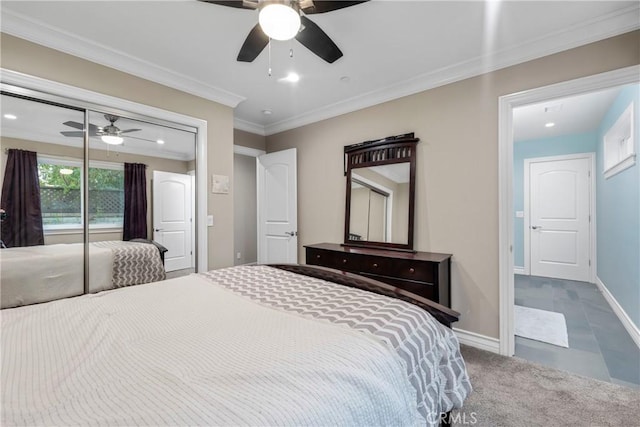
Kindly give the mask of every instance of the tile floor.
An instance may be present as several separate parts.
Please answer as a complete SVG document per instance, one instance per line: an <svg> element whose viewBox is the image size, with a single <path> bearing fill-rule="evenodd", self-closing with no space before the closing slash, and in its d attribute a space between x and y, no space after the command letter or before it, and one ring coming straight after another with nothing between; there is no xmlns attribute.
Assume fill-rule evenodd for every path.
<svg viewBox="0 0 640 427"><path fill-rule="evenodd" d="M537 363L605 381L640 389L640 350L633 341L595 284L573 281L532 276L515 275L515 303L522 306L558 312L565 315L570 348L565 348L516 336L515 345L515 356Z"/></svg>

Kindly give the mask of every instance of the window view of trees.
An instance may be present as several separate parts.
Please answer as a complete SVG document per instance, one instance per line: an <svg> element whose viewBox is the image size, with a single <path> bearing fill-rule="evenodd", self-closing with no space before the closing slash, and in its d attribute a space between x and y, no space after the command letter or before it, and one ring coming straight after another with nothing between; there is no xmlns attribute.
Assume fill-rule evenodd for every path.
<svg viewBox="0 0 640 427"><path fill-rule="evenodd" d="M39 175L43 220L44 228L63 228L67 226L76 227L82 225L83 210L82 199L82 168L71 164L66 165L61 162L54 164L44 162L39 164ZM101 168L89 167L89 224L118 227L122 225L124 202L124 173L122 169Z"/></svg>

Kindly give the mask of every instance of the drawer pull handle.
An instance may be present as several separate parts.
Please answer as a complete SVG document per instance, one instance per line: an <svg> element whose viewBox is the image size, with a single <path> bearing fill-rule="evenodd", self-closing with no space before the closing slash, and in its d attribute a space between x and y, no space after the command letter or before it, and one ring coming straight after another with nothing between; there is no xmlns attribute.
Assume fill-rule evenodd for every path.
<svg viewBox="0 0 640 427"><path fill-rule="evenodd" d="M373 268L377 268L378 266L377 262L376 264L375 262L373 265Z"/></svg>
<svg viewBox="0 0 640 427"><path fill-rule="evenodd" d="M347 259L343 259L342 261L344 265L345 264L347 263Z"/></svg>
<svg viewBox="0 0 640 427"><path fill-rule="evenodd" d="M409 271L409 272L413 274L414 272L415 274L415 269L414 268L410 268Z"/></svg>

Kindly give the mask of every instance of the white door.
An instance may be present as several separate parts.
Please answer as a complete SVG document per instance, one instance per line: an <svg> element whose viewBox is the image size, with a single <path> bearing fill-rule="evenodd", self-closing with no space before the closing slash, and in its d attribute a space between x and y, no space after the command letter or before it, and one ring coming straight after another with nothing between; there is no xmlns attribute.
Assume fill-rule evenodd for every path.
<svg viewBox="0 0 640 427"><path fill-rule="evenodd" d="M192 177L186 174L181 174L158 171L153 172L153 218L154 240L169 249L165 255L165 268L166 272L192 267L192 181Z"/></svg>
<svg viewBox="0 0 640 427"><path fill-rule="evenodd" d="M297 185L296 148L262 155L257 158L257 175L258 247L257 262L261 264L274 263L297 263Z"/></svg>
<svg viewBox="0 0 640 427"><path fill-rule="evenodd" d="M533 161L529 163L529 230L531 275L550 277L581 281L590 281L590 254L591 250L590 221L591 189L590 178L591 158L585 157L575 159L548 161Z"/></svg>

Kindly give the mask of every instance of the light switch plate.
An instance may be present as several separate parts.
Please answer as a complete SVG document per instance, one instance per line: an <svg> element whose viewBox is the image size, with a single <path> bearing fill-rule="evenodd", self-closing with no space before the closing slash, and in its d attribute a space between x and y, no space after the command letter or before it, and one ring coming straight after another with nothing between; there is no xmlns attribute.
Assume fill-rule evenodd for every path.
<svg viewBox="0 0 640 427"><path fill-rule="evenodd" d="M214 224L213 215L208 215L207 218L207 226L213 226Z"/></svg>

